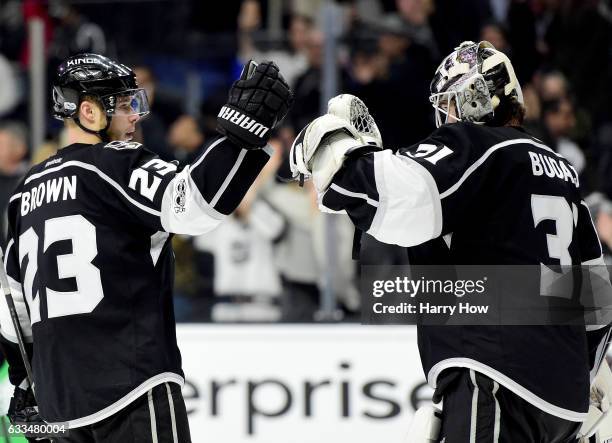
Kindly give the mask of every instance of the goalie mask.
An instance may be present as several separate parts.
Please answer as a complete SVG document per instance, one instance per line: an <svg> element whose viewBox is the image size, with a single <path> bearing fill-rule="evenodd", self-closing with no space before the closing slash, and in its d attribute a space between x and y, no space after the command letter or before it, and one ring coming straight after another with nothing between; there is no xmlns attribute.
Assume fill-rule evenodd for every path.
<svg viewBox="0 0 612 443"><path fill-rule="evenodd" d="M468 121L480 124L491 122L501 101L506 99L515 100L522 105L523 101L522 91L510 61L506 55L495 49L491 43L484 41L477 43L466 41L445 58L437 69L430 86L430 101L435 110L436 127L439 127L449 121L450 106L454 105L455 111L454 118L459 121Z"/></svg>
<svg viewBox="0 0 612 443"><path fill-rule="evenodd" d="M110 125L112 117L116 115L138 115L143 118L150 111L145 90L138 87L134 72L128 67L101 55L86 53L69 57L59 66L53 86L53 114L55 118L62 120L72 118L84 131L98 135L103 141L108 139L106 132ZM107 116L107 122L106 127L97 132L83 126L78 119L78 109L82 99L87 96L94 97L98 100Z"/></svg>

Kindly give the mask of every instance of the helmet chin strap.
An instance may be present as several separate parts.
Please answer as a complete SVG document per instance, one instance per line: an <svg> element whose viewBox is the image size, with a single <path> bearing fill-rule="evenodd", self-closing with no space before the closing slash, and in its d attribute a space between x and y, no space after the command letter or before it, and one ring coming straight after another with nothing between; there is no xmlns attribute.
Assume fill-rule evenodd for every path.
<svg viewBox="0 0 612 443"><path fill-rule="evenodd" d="M78 117L74 117L73 119L79 128L88 133L95 135L99 137L101 141L106 143L111 141L107 131L109 128L111 123L112 117L111 115L107 115L107 121L106 126L102 129L98 131L93 130L86 127L81 123Z"/></svg>

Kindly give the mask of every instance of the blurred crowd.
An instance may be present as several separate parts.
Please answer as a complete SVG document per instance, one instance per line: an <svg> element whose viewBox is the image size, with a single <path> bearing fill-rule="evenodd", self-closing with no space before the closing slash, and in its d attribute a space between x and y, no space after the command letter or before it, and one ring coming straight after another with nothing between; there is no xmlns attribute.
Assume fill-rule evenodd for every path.
<svg viewBox="0 0 612 443"><path fill-rule="evenodd" d="M56 0L0 0L0 237L5 233L5 209L13 187L30 164L43 160L62 146L62 123L48 119L45 144L33 147L28 133L28 21L35 16L45 23L45 47L49 77L61 59L73 53L91 51L114 57L134 67L140 84L147 92L152 111L141 123L137 140L164 159L187 164L197 156L202 145L215 136L216 114L241 66L250 59L274 59L295 92L295 106L271 141L276 153L234 215L213 234L194 238L176 236L174 243L177 259L176 308L179 321L252 322L302 322L359 319L359 264L406 264L406 253L401 248L378 243L369 236L362 237L359 261L353 261L353 227L344 216L321 215L312 188L283 180L288 174L287 152L297 132L320 113L325 38L321 10L335 6L336 19L338 91L361 96L380 127L385 147L395 148L416 143L434 129L433 113L428 100L430 80L440 60L463 40L488 40L510 57L523 88L527 111L525 128L570 160L581 175L584 198L589 203L608 258L612 247L612 112L608 106L612 80L612 6L609 1L583 0L350 0L336 2L319 0L238 0L216 3L214 9L199 1L99 2ZM333 301L331 309L321 310L321 298Z"/></svg>

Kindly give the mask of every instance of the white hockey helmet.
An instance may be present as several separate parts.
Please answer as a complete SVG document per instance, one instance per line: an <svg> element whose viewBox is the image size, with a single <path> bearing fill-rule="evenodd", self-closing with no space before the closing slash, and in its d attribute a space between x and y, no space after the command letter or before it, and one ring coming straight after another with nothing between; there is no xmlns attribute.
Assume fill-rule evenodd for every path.
<svg viewBox="0 0 612 443"><path fill-rule="evenodd" d="M443 60L437 69L430 85L430 101L435 110L436 127L448 122L449 110L449 104L454 100L456 120L484 124L493 120L496 109L505 97L524 105L522 91L509 58L503 52L496 50L492 44L486 41L479 42L465 41Z"/></svg>

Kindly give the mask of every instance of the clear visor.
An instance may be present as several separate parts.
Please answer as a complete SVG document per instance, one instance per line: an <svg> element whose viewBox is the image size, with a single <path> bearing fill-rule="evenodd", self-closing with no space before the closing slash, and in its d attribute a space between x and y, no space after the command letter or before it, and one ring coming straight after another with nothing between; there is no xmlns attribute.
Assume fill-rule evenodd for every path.
<svg viewBox="0 0 612 443"><path fill-rule="evenodd" d="M448 91L440 93L431 94L429 98L431 104L435 111L435 123L438 128L444 124L451 122L461 121L461 111L457 105L458 101L458 96L456 91Z"/></svg>
<svg viewBox="0 0 612 443"><path fill-rule="evenodd" d="M144 89L134 89L132 90L128 90L119 94L114 94L102 97L102 99L106 106L107 115L116 116L130 116L137 115L144 118L150 111L146 92Z"/></svg>

